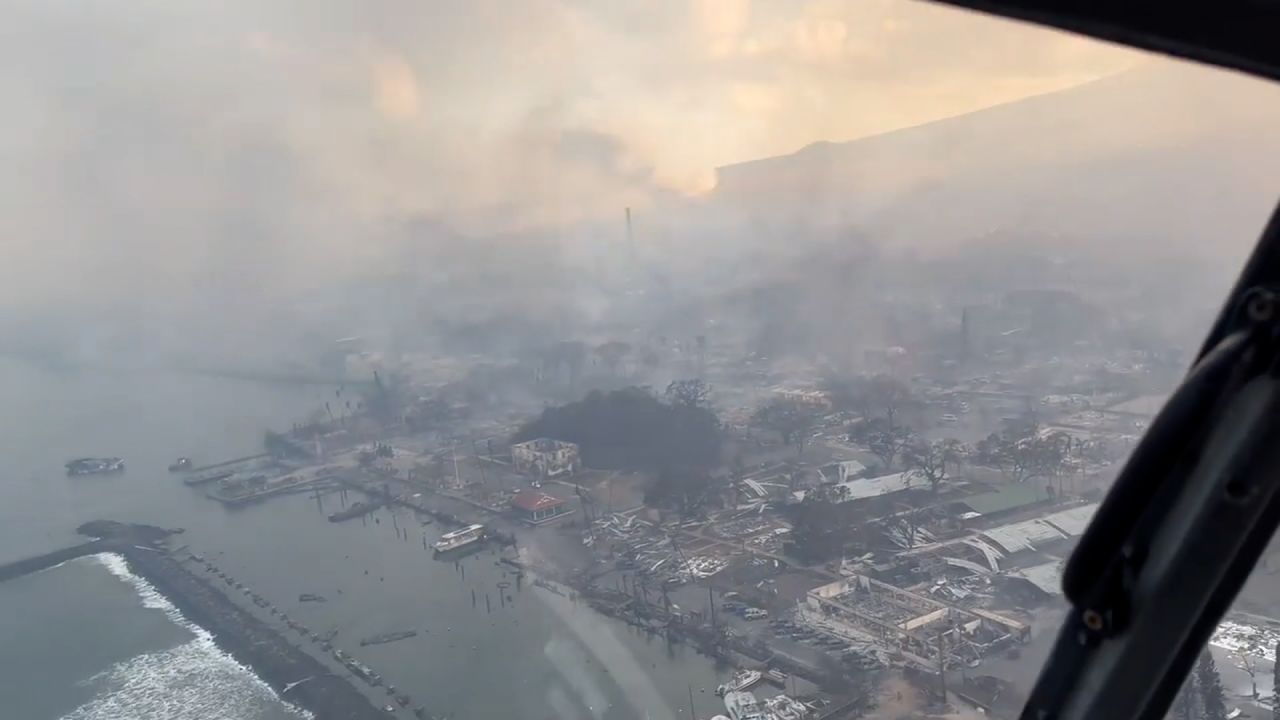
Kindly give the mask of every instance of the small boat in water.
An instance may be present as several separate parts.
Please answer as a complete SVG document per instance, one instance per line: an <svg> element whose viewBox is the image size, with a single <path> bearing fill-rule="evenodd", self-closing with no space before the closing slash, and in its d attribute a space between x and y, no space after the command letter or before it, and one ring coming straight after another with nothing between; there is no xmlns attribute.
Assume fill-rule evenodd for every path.
<svg viewBox="0 0 1280 720"><path fill-rule="evenodd" d="M168 472L184 472L193 469L193 463L191 459L187 457L181 457L168 466Z"/></svg>
<svg viewBox="0 0 1280 720"><path fill-rule="evenodd" d="M734 674L729 682L719 686L716 691L717 695L724 697L731 693L746 690L760 681L763 677L761 672L753 670L739 670Z"/></svg>
<svg viewBox="0 0 1280 720"><path fill-rule="evenodd" d="M67 476L91 475L96 474L111 474L125 471L125 463L121 458L113 457L109 458L82 458L74 459L65 463Z"/></svg>
<svg viewBox="0 0 1280 720"><path fill-rule="evenodd" d="M299 602L326 602L326 598L320 595L311 593L303 593L299 595Z"/></svg>

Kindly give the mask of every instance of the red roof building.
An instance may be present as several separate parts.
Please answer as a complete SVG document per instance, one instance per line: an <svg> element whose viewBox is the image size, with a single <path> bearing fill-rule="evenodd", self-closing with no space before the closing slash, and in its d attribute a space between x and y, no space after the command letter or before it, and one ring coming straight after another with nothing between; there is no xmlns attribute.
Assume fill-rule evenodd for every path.
<svg viewBox="0 0 1280 720"><path fill-rule="evenodd" d="M535 490L523 490L515 495L512 499L512 506L520 515L523 520L532 524L539 524L556 518L570 512L566 506L566 501L541 491Z"/></svg>

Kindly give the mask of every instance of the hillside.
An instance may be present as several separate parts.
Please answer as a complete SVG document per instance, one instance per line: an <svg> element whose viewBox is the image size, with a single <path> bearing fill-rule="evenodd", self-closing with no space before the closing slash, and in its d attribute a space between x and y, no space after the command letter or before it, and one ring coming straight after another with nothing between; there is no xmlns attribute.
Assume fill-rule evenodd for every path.
<svg viewBox="0 0 1280 720"><path fill-rule="evenodd" d="M1262 225L1280 191L1280 88L1244 77L1167 62L1153 62L1133 70L1076 87L906 129L844 143L817 143L792 154L719 168L720 182L707 208L750 213L754 222L777 222L805 218L821 224L854 225L880 243L935 247L994 234L1021 237L1070 237L1072 241L1143 252L1152 239L1164 250L1183 252L1226 240L1234 263Z"/></svg>

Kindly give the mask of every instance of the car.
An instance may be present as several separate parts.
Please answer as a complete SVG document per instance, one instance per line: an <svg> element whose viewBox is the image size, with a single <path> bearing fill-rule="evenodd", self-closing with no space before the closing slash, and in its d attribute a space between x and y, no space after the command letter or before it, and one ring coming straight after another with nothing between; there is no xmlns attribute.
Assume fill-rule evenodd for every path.
<svg viewBox="0 0 1280 720"><path fill-rule="evenodd" d="M950 424L958 422L958 417L954 414L949 413L943 414L940 418L941 422Z"/></svg>

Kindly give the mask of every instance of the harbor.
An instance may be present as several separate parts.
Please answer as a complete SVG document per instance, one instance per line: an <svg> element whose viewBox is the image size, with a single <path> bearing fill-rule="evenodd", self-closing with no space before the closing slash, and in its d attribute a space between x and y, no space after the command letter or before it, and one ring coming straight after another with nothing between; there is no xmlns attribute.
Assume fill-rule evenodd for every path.
<svg viewBox="0 0 1280 720"><path fill-rule="evenodd" d="M404 545L416 544L437 562L453 563L463 583L476 564L461 564L454 558L475 556L481 564L504 568L489 591L469 590L470 606L490 616L518 603L518 595L531 589L547 602L565 603L577 613L587 612L632 629L636 634L670 646L682 646L708 664L720 679L702 684L697 694L723 696L712 691L750 676L773 691L762 699L786 697L773 704L792 708L783 714L822 717L824 708L850 708L849 678L805 653L780 652L736 634L729 623L715 618L720 593L708 592L709 606L692 614L675 606L665 588L655 593L637 577L586 571L592 563L592 549L581 542L581 523L563 521L546 529L524 521L520 487L528 484L499 463L475 457L458 462L473 473L483 462L493 476L505 472L512 487L504 496L478 496L457 482L431 482L421 471L423 461L397 446L384 463L361 463L359 457L368 445L345 448L329 445L317 471L299 463L281 463L275 470L290 479L309 472L324 481L311 485L311 492L295 493L291 508L307 502L331 524L388 530ZM419 629L377 632L360 638L359 648L413 641ZM245 461L243 472L260 473L263 460ZM532 507L558 507L562 501L542 500ZM366 668L381 683L377 660ZM573 486L563 482L554 489L560 492ZM274 481L266 478L260 485L268 488ZM235 464L221 467L236 473ZM370 677L362 669L355 676Z"/></svg>

